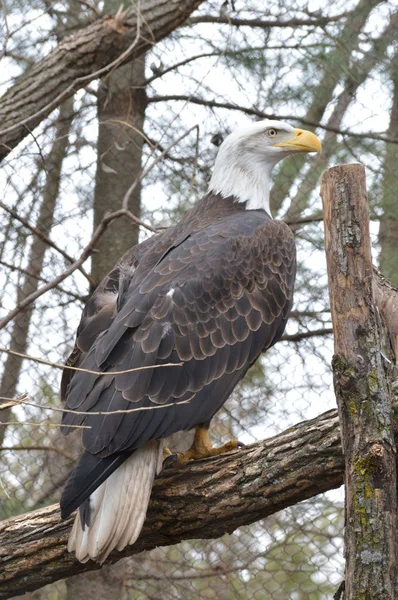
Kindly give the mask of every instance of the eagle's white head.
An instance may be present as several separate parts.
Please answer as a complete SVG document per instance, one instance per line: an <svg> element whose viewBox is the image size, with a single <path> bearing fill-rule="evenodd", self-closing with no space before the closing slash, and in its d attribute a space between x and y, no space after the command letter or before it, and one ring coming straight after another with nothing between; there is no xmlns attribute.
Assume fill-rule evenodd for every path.
<svg viewBox="0 0 398 600"><path fill-rule="evenodd" d="M238 129L229 135L222 144L219 150L209 187L209 191L227 196L235 196L239 202L246 202L246 209L265 209L270 215L269 194L271 171L276 164L284 158L298 152L318 152L322 149L320 141L317 136L308 131L294 128L284 122L273 120L263 120Z"/></svg>

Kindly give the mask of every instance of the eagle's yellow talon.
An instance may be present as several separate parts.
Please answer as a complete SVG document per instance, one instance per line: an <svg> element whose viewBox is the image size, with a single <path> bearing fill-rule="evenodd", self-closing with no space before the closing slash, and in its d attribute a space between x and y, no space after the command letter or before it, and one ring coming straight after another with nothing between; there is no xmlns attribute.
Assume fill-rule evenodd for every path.
<svg viewBox="0 0 398 600"><path fill-rule="evenodd" d="M174 455L173 454L170 450L169 448L165 447L163 449L163 457L162 459L163 461L170 456Z"/></svg>
<svg viewBox="0 0 398 600"><path fill-rule="evenodd" d="M236 440L232 440L219 447L214 448L210 441L207 428L206 428L200 426L195 429L195 437L192 445L190 449L184 452L177 454L176 462L181 465L185 464L191 461L220 455L226 453L239 447L241 445Z"/></svg>

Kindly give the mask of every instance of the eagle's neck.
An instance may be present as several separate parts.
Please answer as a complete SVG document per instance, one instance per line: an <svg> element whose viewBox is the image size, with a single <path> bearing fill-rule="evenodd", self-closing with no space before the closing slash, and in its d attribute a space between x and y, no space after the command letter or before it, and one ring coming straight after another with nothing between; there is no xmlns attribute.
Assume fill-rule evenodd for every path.
<svg viewBox="0 0 398 600"><path fill-rule="evenodd" d="M260 160L256 161L251 158L245 161L243 156L236 152L226 152L222 146L215 164L214 171L209 184L209 192L221 194L224 197L234 197L239 202L245 203L246 210L254 210L263 209L271 216L269 197L271 177L271 172L276 163L280 160L280 156L268 161Z"/></svg>

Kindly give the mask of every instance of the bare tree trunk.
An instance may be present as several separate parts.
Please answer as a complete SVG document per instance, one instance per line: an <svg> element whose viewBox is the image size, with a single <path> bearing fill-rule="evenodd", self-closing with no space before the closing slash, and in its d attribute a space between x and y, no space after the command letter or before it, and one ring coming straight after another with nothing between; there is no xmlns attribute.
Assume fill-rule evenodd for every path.
<svg viewBox="0 0 398 600"><path fill-rule="evenodd" d="M67 599L74 600L120 600L124 589L127 577L126 563L129 559L126 558L113 565L106 565L100 570L93 571L71 577L66 580L67 590Z"/></svg>
<svg viewBox="0 0 398 600"><path fill-rule="evenodd" d="M341 424L343 450L345 457L346 518L345 541L346 571L345 580L345 600L394 600L397 570L396 559L396 525L397 509L396 486L396 455L393 426L392 397L388 379L386 352L391 355L391 348L384 347L382 322L376 307L376 297L374 292L365 173L362 165L343 165L327 170L323 176L321 192L324 206L325 236L332 318L334 327L335 353L333 360L334 382Z"/></svg>
<svg viewBox="0 0 398 600"><path fill-rule="evenodd" d="M138 178L141 169L142 149L144 140L143 127L146 106L145 75L145 62L144 56L118 69L108 78L102 81L99 89L98 104L99 131L97 147L97 166L94 201L94 229L99 225L105 213L120 208L124 197L131 184ZM138 242L138 227L124 216L110 225L96 247L98 251L93 255L91 275L98 284L110 270L122 254ZM135 216L140 217L141 185L137 184L131 196L128 208Z"/></svg>
<svg viewBox="0 0 398 600"><path fill-rule="evenodd" d="M59 192L60 181L62 166L68 146L69 134L73 117L73 98L69 98L61 107L55 130L55 140L52 148L46 160L47 177L43 192L43 198L36 226L46 237L50 234L53 223L54 213ZM42 271L45 253L48 246L41 238L35 237L32 243L26 269L31 275L26 274L22 285L17 291L17 304L37 289L40 282L39 277ZM17 314L13 322L11 334L10 349L17 352L26 353L28 345L28 334L33 311L33 304ZM13 398L16 393L17 386L21 371L22 359L15 356L8 355L5 362L3 374L0 385L0 396ZM4 409L0 414L2 421L8 421L10 409ZM3 445L6 427L1 427L0 432L0 446Z"/></svg>
<svg viewBox="0 0 398 600"><path fill-rule="evenodd" d="M390 118L390 122L387 134L388 136L397 140L397 143L391 143L387 144L384 163L382 193L382 201L383 215L380 221L379 241L381 248L379 260L380 271L396 286L398 285L398 51L391 63L391 77L393 84L393 97Z"/></svg>

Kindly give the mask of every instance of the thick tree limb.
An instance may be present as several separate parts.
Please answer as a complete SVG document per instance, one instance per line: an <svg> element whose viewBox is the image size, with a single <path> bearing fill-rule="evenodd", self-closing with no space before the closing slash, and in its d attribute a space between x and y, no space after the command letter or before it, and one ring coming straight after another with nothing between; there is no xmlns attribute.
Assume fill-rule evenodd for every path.
<svg viewBox="0 0 398 600"><path fill-rule="evenodd" d="M374 290L365 171L362 165L339 165L327 170L322 177L321 193L323 201L325 225L325 243L335 347L333 362L334 382L342 431L342 444L345 457L346 518L345 543L346 568L345 573L345 600L364 598L394 600L395 594L397 562L396 535L397 502L396 495L396 453L393 425L393 398L390 385L391 374L385 366L392 363L388 358L391 352L377 308Z"/></svg>
<svg viewBox="0 0 398 600"><path fill-rule="evenodd" d="M162 545L171 545L187 539L216 538L226 533L231 533L238 527L252 523L300 501L342 485L344 461L341 452L337 411L330 411L315 419L296 425L278 436L252 446L215 459L198 461L180 469L167 468L155 482L146 522L139 540L122 553L114 553L109 562L115 562L124 556L130 555ZM73 517L61 522L58 504L0 523L0 600L36 589L56 580L100 567L94 563L80 564L65 548Z"/></svg>
<svg viewBox="0 0 398 600"><path fill-rule="evenodd" d="M181 24L203 0L142 0L139 14L131 14L128 18L110 17L99 19L63 40L49 55L29 70L4 95L0 100L0 161L37 126L60 103L93 80L102 76L117 66L119 57L128 51L122 62L135 58L149 49Z"/></svg>

